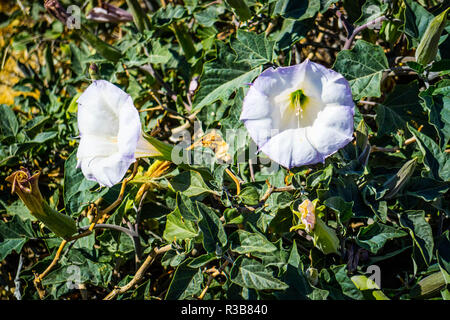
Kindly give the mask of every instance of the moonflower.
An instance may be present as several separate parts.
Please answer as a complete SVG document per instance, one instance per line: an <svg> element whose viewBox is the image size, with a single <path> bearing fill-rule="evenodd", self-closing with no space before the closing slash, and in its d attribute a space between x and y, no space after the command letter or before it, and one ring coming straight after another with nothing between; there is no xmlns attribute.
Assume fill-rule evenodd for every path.
<svg viewBox="0 0 450 320"><path fill-rule="evenodd" d="M162 154L143 137L139 115L130 96L118 87L105 80L97 80L90 85L77 100L78 106L78 126L81 138L77 153L77 168L81 168L86 179L96 181L101 185L110 187L121 181L129 167L138 157L154 157Z"/></svg>
<svg viewBox="0 0 450 320"><path fill-rule="evenodd" d="M354 105L350 87L347 80L340 74L319 64L306 60L300 64L288 67L270 68L261 73L251 86L244 99L242 112L240 118L244 123L251 137L263 153L276 162L287 168L324 162L325 158L336 152L352 140L353 128Z"/></svg>

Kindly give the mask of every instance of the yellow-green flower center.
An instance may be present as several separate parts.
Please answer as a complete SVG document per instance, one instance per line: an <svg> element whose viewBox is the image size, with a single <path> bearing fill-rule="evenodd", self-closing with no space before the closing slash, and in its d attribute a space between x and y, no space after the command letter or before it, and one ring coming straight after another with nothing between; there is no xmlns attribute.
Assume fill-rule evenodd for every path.
<svg viewBox="0 0 450 320"><path fill-rule="evenodd" d="M295 109L296 115L300 117L300 118L304 118L303 117L302 113L308 99L308 97L304 94L303 90L300 89L295 91L290 94L290 106Z"/></svg>

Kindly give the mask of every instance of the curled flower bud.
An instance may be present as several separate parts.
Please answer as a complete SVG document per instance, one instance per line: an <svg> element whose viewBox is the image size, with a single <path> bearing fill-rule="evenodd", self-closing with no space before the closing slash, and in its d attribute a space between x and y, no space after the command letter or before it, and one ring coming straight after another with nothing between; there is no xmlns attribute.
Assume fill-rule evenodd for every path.
<svg viewBox="0 0 450 320"><path fill-rule="evenodd" d="M63 238L68 238L77 231L75 221L70 217L60 213L50 207L42 196L39 189L38 182L40 171L31 176L29 171L25 168L22 167L21 169L15 172L5 179L12 184L12 193L16 192L30 211L33 216L42 222L52 231L57 235Z"/></svg>
<svg viewBox="0 0 450 320"><path fill-rule="evenodd" d="M102 3L102 7L95 7L90 11L86 17L89 20L100 22L115 23L120 22L124 22L133 21L133 16L129 12L125 10L107 3Z"/></svg>
<svg viewBox="0 0 450 320"><path fill-rule="evenodd" d="M325 254L335 253L339 253L338 249L339 247L339 241L334 230L327 226L316 214L316 208L317 200L312 202L308 199L306 199L298 206L298 210L292 210L300 223L291 227L291 232L300 229L304 229L312 238L315 246Z"/></svg>

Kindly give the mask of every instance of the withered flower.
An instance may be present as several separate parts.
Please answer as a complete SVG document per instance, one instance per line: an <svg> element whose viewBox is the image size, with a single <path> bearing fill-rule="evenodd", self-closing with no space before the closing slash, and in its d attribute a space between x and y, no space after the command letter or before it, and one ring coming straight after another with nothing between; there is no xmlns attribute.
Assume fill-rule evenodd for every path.
<svg viewBox="0 0 450 320"><path fill-rule="evenodd" d="M42 222L52 231L58 236L66 239L73 235L77 230L75 222L73 219L66 215L62 214L50 207L42 195L39 189L38 183L40 172L38 172L33 175L25 168L22 166L20 170L16 171L5 179L12 184L12 193L16 192L30 211L33 216Z"/></svg>

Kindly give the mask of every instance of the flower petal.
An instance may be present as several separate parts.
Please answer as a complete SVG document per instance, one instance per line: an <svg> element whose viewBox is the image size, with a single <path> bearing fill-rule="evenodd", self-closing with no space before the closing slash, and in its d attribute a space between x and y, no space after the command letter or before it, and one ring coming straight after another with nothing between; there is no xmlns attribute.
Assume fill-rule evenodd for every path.
<svg viewBox="0 0 450 320"><path fill-rule="evenodd" d="M352 140L353 128L354 124L353 117L354 111L352 107L336 105L328 105L318 115L317 119L312 127L307 128L307 135L314 148L321 153L324 158L334 153Z"/></svg>
<svg viewBox="0 0 450 320"><path fill-rule="evenodd" d="M126 158L128 157L123 157L119 154L114 154L108 157L97 157L88 159L84 159L81 163L81 168L84 175L88 180L92 180L97 182L101 185L111 187L121 181L129 167L135 160L134 157Z"/></svg>
<svg viewBox="0 0 450 320"><path fill-rule="evenodd" d="M272 129L272 119L268 118L252 120L245 120L244 123L250 136L255 142L259 146L263 145L273 136ZM278 133L278 129L277 131L276 133Z"/></svg>
<svg viewBox="0 0 450 320"><path fill-rule="evenodd" d="M80 141L77 152L77 159L81 160L85 158L102 157L106 157L110 155L118 152L117 141L116 137L107 137L85 134Z"/></svg>
<svg viewBox="0 0 450 320"><path fill-rule="evenodd" d="M254 120L268 117L270 114L270 110L271 106L270 106L268 97L263 93L256 88L257 87L252 86L248 91L244 99L243 103L242 112L240 116L240 120Z"/></svg>
<svg viewBox="0 0 450 320"><path fill-rule="evenodd" d="M291 168L297 166L313 164L324 161L324 157L314 148L307 137L305 128L300 128L298 129L292 129L286 130L272 137L268 142L261 146L261 150L272 160L287 168Z"/></svg>
<svg viewBox="0 0 450 320"><path fill-rule="evenodd" d="M129 95L119 88L106 80L97 80L90 85L77 100L78 104L78 127L81 135L86 134L92 134L109 136L113 135L117 135L119 124L119 111L124 105L128 105L134 108L133 103Z"/></svg>

